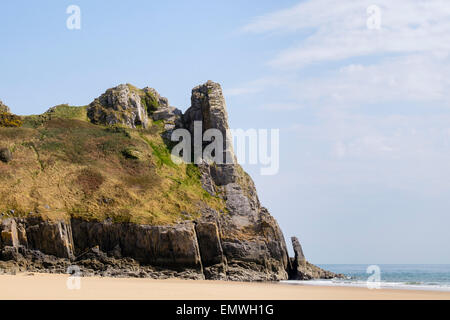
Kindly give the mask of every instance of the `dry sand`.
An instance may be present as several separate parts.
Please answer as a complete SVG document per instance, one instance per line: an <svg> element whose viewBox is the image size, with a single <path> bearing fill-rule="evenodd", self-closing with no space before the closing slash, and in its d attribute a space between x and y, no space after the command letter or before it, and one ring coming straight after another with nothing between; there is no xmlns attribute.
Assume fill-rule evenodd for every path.
<svg viewBox="0 0 450 320"><path fill-rule="evenodd" d="M31 299L127 299L191 300L254 300L270 300L287 299L291 300L308 299L450 299L450 292L395 290L371 290L364 288L303 286L274 283L244 283L212 281L159 280L126 278L122 279L114 278L81 278L81 290L68 290L66 283L69 276L65 275L35 274L20 274L15 276L0 275L0 300Z"/></svg>

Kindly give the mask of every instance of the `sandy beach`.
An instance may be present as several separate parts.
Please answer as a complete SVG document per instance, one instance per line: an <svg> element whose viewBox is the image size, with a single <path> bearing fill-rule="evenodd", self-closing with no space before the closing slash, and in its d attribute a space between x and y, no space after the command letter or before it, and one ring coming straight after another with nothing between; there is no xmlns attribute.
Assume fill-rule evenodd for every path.
<svg viewBox="0 0 450 320"><path fill-rule="evenodd" d="M15 276L5 275L0 276L0 300L14 300L21 299L34 300L38 299L47 300L69 299L82 300L124 299L141 300L266 300L315 300L319 299L336 300L361 299L365 300L376 299L384 299L388 300L397 299L450 299L450 292L395 290L371 290L364 288L304 286L281 284L283 283L247 283L212 281L161 280L125 278L81 278L81 286L79 290L68 290L67 285L68 275L38 274L19 274Z"/></svg>

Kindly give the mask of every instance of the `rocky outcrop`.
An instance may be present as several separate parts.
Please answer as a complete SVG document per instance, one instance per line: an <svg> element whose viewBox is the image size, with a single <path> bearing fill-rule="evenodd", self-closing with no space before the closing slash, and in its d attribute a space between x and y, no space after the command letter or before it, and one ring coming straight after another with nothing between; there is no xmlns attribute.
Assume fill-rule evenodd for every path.
<svg viewBox="0 0 450 320"><path fill-rule="evenodd" d="M21 247L23 248L37 250L45 254L52 255L56 257L69 259L70 260L74 258L73 251L73 245L71 225L65 221L45 221L39 217L31 217L26 219L16 218L9 218L1 220L1 234L0 251L7 247L11 247L17 250Z"/></svg>
<svg viewBox="0 0 450 320"><path fill-rule="evenodd" d="M153 112L152 117L153 121L163 121L164 125L164 132L162 135L165 141L170 141L170 138L173 132L176 128L180 128L183 124L182 119L182 112L178 109L174 107L168 106L166 107L160 107L157 111Z"/></svg>
<svg viewBox="0 0 450 320"><path fill-rule="evenodd" d="M297 237L292 237L291 239L294 252L294 255L295 253L294 259L297 265L305 265L306 263L306 259L304 255L302 247Z"/></svg>
<svg viewBox="0 0 450 320"><path fill-rule="evenodd" d="M17 224L15 219L10 218L2 221L1 222L0 229L1 233L0 242L0 248L7 247L7 246L11 247L16 248L20 245L18 235Z"/></svg>
<svg viewBox="0 0 450 320"><path fill-rule="evenodd" d="M130 85L122 85L108 90L88 106L87 115L91 122L96 124L125 126L130 128L147 127L154 121L161 121L164 126L163 138L169 140L174 129L185 128L193 135L198 121L201 125L203 133L210 128L219 131L223 137L223 162L200 161L198 165L202 187L212 196L222 198L225 208L215 210L205 205L194 219L173 225L144 225L128 223L114 223L110 220L100 221L88 221L77 219L51 221L34 215L24 218L0 218L0 261L0 269L37 270L51 272L66 272L67 266L76 265L87 275L151 277L155 278L178 277L192 279L205 279L247 281L273 281L291 279L329 278L336 276L307 262L298 239L292 239L296 258L289 258L284 236L277 222L261 204L253 181L237 162L233 149L225 101L220 84L209 81L192 89L191 106L184 115L177 109L170 106L168 100L151 88L138 89ZM127 149L121 153L128 158L139 160L139 156Z"/></svg>
<svg viewBox="0 0 450 320"><path fill-rule="evenodd" d="M250 281L275 280L283 277L276 259L283 259L284 252L267 233L267 239L245 240L225 237L216 216L211 214L194 222L189 222L171 226L153 226L124 223L100 222L91 222L75 219L68 221L45 221L38 217L20 218L5 218L1 222L0 260L10 260L27 270L57 270L58 272L72 264L82 267L89 274L124 276L133 276L144 275L159 278L170 275L192 279L205 279ZM266 216L268 226L274 222ZM130 263L136 267L130 269Z"/></svg>
<svg viewBox="0 0 450 320"><path fill-rule="evenodd" d="M63 220L57 221L44 221L41 217L33 218L24 219L24 223L26 232L27 243L30 248L41 251L43 253L61 258L66 258L70 260L74 259L74 246L72 236L71 223Z"/></svg>
<svg viewBox="0 0 450 320"><path fill-rule="evenodd" d="M235 280L282 280L287 279L288 255L284 237L276 221L260 204L253 181L242 169L236 160L232 146L225 100L223 96L221 86L210 81L192 90L191 106L184 115L184 127L194 134L194 121L201 121L203 131L210 129L218 129L224 137L224 157L225 163L215 163L209 164L204 162L199 165L202 175L201 179L204 187L211 195L221 195L225 201L228 213L218 216L220 228L221 247L228 264L227 271L228 278Z"/></svg>
<svg viewBox="0 0 450 320"><path fill-rule="evenodd" d="M88 275L148 277L159 278L177 277L189 279L204 279L199 246L195 224L191 222L172 226L154 226L130 224L115 224L108 221L102 222L90 222L74 219L70 222L62 221L45 221L38 217L27 218L8 218L0 221L0 259L10 263L0 262L0 269L7 270L15 269L25 271L66 272L68 266L75 265L79 267Z"/></svg>
<svg viewBox="0 0 450 320"><path fill-rule="evenodd" d="M131 86L123 84L108 90L88 106L87 113L89 118L93 123L111 125L121 125L132 128L139 126L146 128L148 124L148 115L146 107L142 102L141 97L138 90L134 90Z"/></svg>
<svg viewBox="0 0 450 320"><path fill-rule="evenodd" d="M129 257L135 259L141 263L154 266L165 267L175 270L190 269L195 269L202 273L202 265L194 222L170 226L156 226L129 224L117 224L110 222L90 222L74 219L72 223L74 242L78 255L95 246L115 257Z"/></svg>
<svg viewBox="0 0 450 320"><path fill-rule="evenodd" d="M0 99L0 113L10 113L10 110L8 106L6 106Z"/></svg>
<svg viewBox="0 0 450 320"><path fill-rule="evenodd" d="M219 233L219 229L216 218L208 217L196 222L196 230L205 278L212 280L227 280L227 261L222 248L221 237Z"/></svg>
<svg viewBox="0 0 450 320"><path fill-rule="evenodd" d="M294 258L290 258L292 268L290 272L289 279L294 280L301 280L324 279L342 278L345 276L341 274L336 274L332 272L324 270L308 262L305 257L300 243L296 237L291 238L294 250L295 256Z"/></svg>
<svg viewBox="0 0 450 320"><path fill-rule="evenodd" d="M184 125L191 133L193 136L195 122L201 122L203 133L209 129L216 129L220 131L224 139L223 143L223 163L235 165L237 163L232 146L232 136L229 129L228 120L228 114L226 108L226 104L220 84L210 81L209 81L204 84L196 87L192 90L191 103L191 107L184 113ZM222 175L225 176L223 177L235 174L228 171ZM221 174L220 166L216 171ZM233 165L226 168L229 169L234 169ZM217 165L221 166L222 164L217 163Z"/></svg>
<svg viewBox="0 0 450 320"><path fill-rule="evenodd" d="M280 237L280 230L274 229L276 222L266 211L262 209L261 238L245 239L224 236L221 224L225 219L218 220L212 212L197 221L170 226L153 226L124 223L100 222L91 222L75 219L69 221L44 221L39 217L17 218L6 218L0 221L0 273L18 271L50 272L65 273L68 267L75 265L86 275L94 275L118 277L150 277L160 279L175 277L189 279L199 279L249 281L276 280L286 279L285 270L289 271L289 279L295 280L328 279L344 276L326 271L307 262L297 238L292 238L295 255L283 270L279 262L285 259L284 239Z"/></svg>
<svg viewBox="0 0 450 320"><path fill-rule="evenodd" d="M150 117L155 121L163 120L165 125L166 130L173 130L175 126L180 124L182 112L175 108L170 106L167 98L161 96L155 89L148 87L140 89L128 84L122 84L114 88L109 89L103 94L89 105L87 109L87 114L90 121L97 124L112 125L119 125L131 128L135 128L140 126L144 128L148 127Z"/></svg>

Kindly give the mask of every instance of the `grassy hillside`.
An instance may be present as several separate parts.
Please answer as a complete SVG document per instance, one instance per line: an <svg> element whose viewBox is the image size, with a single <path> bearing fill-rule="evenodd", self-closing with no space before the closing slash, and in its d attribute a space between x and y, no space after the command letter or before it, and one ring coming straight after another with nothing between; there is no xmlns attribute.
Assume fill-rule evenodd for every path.
<svg viewBox="0 0 450 320"><path fill-rule="evenodd" d="M25 216L31 212L38 213L47 218L76 217L92 220L103 220L109 218L116 222L128 222L155 224L170 224L199 217L201 208L207 206L223 211L225 206L222 199L212 197L201 187L198 168L193 165L176 165L171 161L169 151L160 136L164 126L160 123L151 123L148 129L127 129L119 127L106 127L89 123L86 114L86 107L73 107L66 105L61 105L42 115L23 117L23 127L0 127L0 148L7 148L13 153L13 160L7 163L0 162L0 211L15 216Z"/></svg>

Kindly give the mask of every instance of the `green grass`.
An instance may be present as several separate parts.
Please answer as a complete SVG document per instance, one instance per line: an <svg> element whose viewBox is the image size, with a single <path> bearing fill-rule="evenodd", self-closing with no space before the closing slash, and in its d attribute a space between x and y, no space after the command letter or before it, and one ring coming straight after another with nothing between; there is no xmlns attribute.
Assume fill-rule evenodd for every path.
<svg viewBox="0 0 450 320"><path fill-rule="evenodd" d="M170 151L167 146L163 143L158 144L149 140L142 134L141 133L141 138L152 148L153 152L153 154L156 158L157 163L159 167L165 165L173 168L177 168L177 166L172 160Z"/></svg>
<svg viewBox="0 0 450 320"><path fill-rule="evenodd" d="M70 106L66 104L62 104L54 107L50 109L46 113L39 115L32 115L23 117L23 126L29 128L37 128L44 125L44 124L53 119L59 118L60 119L68 119L84 121L88 121L87 114L87 106L78 107Z"/></svg>
<svg viewBox="0 0 450 320"><path fill-rule="evenodd" d="M150 93L146 93L142 95L141 96L141 102L149 114L151 114L159 108L159 103L155 97L151 94Z"/></svg>
<svg viewBox="0 0 450 320"><path fill-rule="evenodd" d="M70 106L67 104L64 104L53 107L49 113L54 117L66 119L69 119L88 120L87 115L87 106L78 107L74 106Z"/></svg>
<svg viewBox="0 0 450 320"><path fill-rule="evenodd" d="M140 96L143 107L147 110L148 114L151 114L158 109L160 105L158 100L151 92L147 92L134 86L130 84L127 84L130 90L135 92Z"/></svg>

